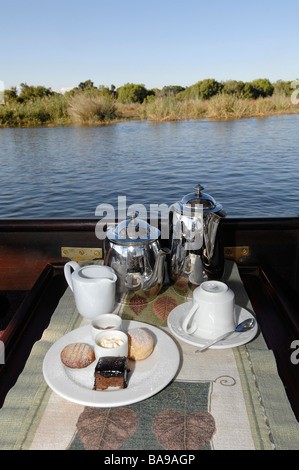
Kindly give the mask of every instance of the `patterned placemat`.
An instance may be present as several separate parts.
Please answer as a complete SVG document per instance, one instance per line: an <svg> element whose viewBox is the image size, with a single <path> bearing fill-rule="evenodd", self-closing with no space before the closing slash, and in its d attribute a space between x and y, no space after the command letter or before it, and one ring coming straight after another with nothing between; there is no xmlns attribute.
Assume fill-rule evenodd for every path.
<svg viewBox="0 0 299 470"><path fill-rule="evenodd" d="M78 418L76 434L68 449L72 450L84 449L89 450L141 450L145 449L156 450L199 450L211 448L210 441L216 430L215 420L208 410L209 404L209 383L186 383L174 382L163 391L145 401L124 407L104 409L94 408L85 408Z"/></svg>
<svg viewBox="0 0 299 470"><path fill-rule="evenodd" d="M49 389L43 378L42 369L44 356L53 343L69 331L85 323L76 310L72 292L67 289L52 317L50 324L39 341L35 343L25 367L16 384L8 394L0 413L0 449L86 449L133 450L144 449L153 450L244 449L299 449L299 428L286 397L284 388L278 376L272 351L268 350L261 334L249 344L234 349L216 350L211 349L202 354L194 354L195 348L174 338L181 354L181 362L176 379L161 392L144 401L123 407L102 409L88 407L67 401ZM116 310L123 318L152 323L170 333L166 327L168 314L174 307L186 299L171 287L163 290L152 303L141 302L146 308L136 308L136 302L117 306ZM227 262L224 281L235 291L237 304L253 312L251 305L234 264Z"/></svg>

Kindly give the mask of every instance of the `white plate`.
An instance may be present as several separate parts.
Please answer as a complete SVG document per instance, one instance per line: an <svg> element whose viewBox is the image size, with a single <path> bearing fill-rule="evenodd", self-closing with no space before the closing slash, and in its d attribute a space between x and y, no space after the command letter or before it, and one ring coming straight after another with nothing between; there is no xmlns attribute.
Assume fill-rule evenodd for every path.
<svg viewBox="0 0 299 470"><path fill-rule="evenodd" d="M191 335L183 331L182 324L184 319L190 310L192 305L192 301L181 304L173 309L170 313L167 320L168 326L173 335L179 339L189 344L199 347L205 346L209 341L209 340ZM250 341L256 336L258 329L257 322L252 329L242 333L233 333L227 338L211 346L210 349L221 349L230 348L242 345ZM243 308L236 305L236 313L237 323L239 323L247 318L254 318L250 312Z"/></svg>
<svg viewBox="0 0 299 470"><path fill-rule="evenodd" d="M70 343L81 342L92 345L92 341L90 325L83 326L68 333L53 344L45 356L43 363L43 375L50 388L59 395L70 401L87 406L98 407L115 407L128 405L148 398L162 390L174 377L178 369L180 361L179 351L173 339L166 333L160 329L149 324L133 321L123 320L121 328L125 331L136 327L148 329L154 338L155 346L151 355L143 361L129 361L128 387L124 389L93 390L94 380L95 361L87 367L82 369L70 369L63 365L60 358L60 354L63 348Z"/></svg>

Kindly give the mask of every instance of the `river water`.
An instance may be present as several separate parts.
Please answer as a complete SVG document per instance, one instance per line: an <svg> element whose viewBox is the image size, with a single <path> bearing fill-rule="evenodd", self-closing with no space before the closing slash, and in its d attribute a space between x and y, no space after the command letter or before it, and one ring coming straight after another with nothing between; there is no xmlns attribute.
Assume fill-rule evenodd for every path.
<svg viewBox="0 0 299 470"><path fill-rule="evenodd" d="M299 216L299 115L286 115L258 119L252 118L233 121L212 121L206 120L160 123L133 121L97 127L71 127L0 129L0 188L0 219L74 218L93 218L98 205L109 202L116 210L120 195L128 207L135 203L143 204L147 209L152 204L171 204L193 190L196 184L201 183L207 192L223 205L229 217L268 217Z"/></svg>

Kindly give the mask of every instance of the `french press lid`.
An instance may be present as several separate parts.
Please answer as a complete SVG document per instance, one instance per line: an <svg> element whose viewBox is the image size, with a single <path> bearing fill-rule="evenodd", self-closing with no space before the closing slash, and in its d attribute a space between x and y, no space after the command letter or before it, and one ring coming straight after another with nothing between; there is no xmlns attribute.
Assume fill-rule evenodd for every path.
<svg viewBox="0 0 299 470"><path fill-rule="evenodd" d="M202 185L199 184L194 187L195 192L187 194L181 199L180 204L183 208L188 207L192 209L197 209L198 205L202 205L203 211L204 213L209 212L215 212L222 211L222 205L218 204L213 197L206 193L202 192L204 188Z"/></svg>
<svg viewBox="0 0 299 470"><path fill-rule="evenodd" d="M160 233L159 229L150 225L144 220L137 217L138 213L133 213L128 219L121 222L114 228L110 228L107 233L107 237L112 241L119 243L128 244L144 243L154 241L159 237Z"/></svg>

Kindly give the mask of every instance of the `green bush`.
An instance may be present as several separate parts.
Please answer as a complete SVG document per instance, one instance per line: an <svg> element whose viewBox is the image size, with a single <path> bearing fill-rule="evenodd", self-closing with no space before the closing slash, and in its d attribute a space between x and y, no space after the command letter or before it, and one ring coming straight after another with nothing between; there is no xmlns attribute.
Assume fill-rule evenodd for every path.
<svg viewBox="0 0 299 470"><path fill-rule="evenodd" d="M256 98L261 96L262 97L270 96L272 95L274 90L274 86L272 85L268 79L258 79L253 81L252 80L251 84L255 90Z"/></svg>
<svg viewBox="0 0 299 470"><path fill-rule="evenodd" d="M6 103L0 106L0 125L5 127L6 126L16 127L25 126L32 126L48 124L64 124L69 119L66 112L67 110L67 100L63 95L55 94L56 95L21 102L16 100L4 102Z"/></svg>
<svg viewBox="0 0 299 470"><path fill-rule="evenodd" d="M291 87L292 81L285 81L279 80L274 83L274 94L277 94L285 96L289 96L291 95L293 90Z"/></svg>
<svg viewBox="0 0 299 470"><path fill-rule="evenodd" d="M197 83L185 88L185 90L181 91L176 94L176 98L180 101L192 100L196 100L200 99L200 86L201 82L197 82Z"/></svg>
<svg viewBox="0 0 299 470"><path fill-rule="evenodd" d="M18 98L16 99L21 102L22 102L30 100L34 100L38 98L48 97L54 95L54 92L50 89L43 86L30 86L25 83L21 83L21 92Z"/></svg>
<svg viewBox="0 0 299 470"><path fill-rule="evenodd" d="M0 125L3 126L9 126L13 125L14 117L14 115L13 110L8 108L9 107L5 105L1 105L0 108Z"/></svg>
<svg viewBox="0 0 299 470"><path fill-rule="evenodd" d="M127 83L127 84L117 89L117 101L124 104L133 103L142 103L149 93L147 89L143 85L139 84Z"/></svg>
<svg viewBox="0 0 299 470"><path fill-rule="evenodd" d="M17 88L15 87L13 87L9 90L5 90L4 93L5 103L10 103L18 100Z"/></svg>
<svg viewBox="0 0 299 470"><path fill-rule="evenodd" d="M217 95L222 89L223 85L214 79L206 79L201 82L199 87L200 95L201 99L206 100L210 99L213 96Z"/></svg>
<svg viewBox="0 0 299 470"><path fill-rule="evenodd" d="M199 99L203 100L207 100L221 92L223 85L214 79L205 79L200 81L189 87L188 87L183 91L178 92L176 96L180 101L189 100Z"/></svg>
<svg viewBox="0 0 299 470"><path fill-rule="evenodd" d="M244 86L243 94L245 98L250 99L256 99L260 97L264 97L272 95L274 91L274 87L270 82L268 79L256 79L258 80L254 80L251 82L246 82Z"/></svg>
<svg viewBox="0 0 299 470"><path fill-rule="evenodd" d="M240 96L243 94L244 90L244 83L243 81L229 80L223 83L223 85L222 92L226 94Z"/></svg>

